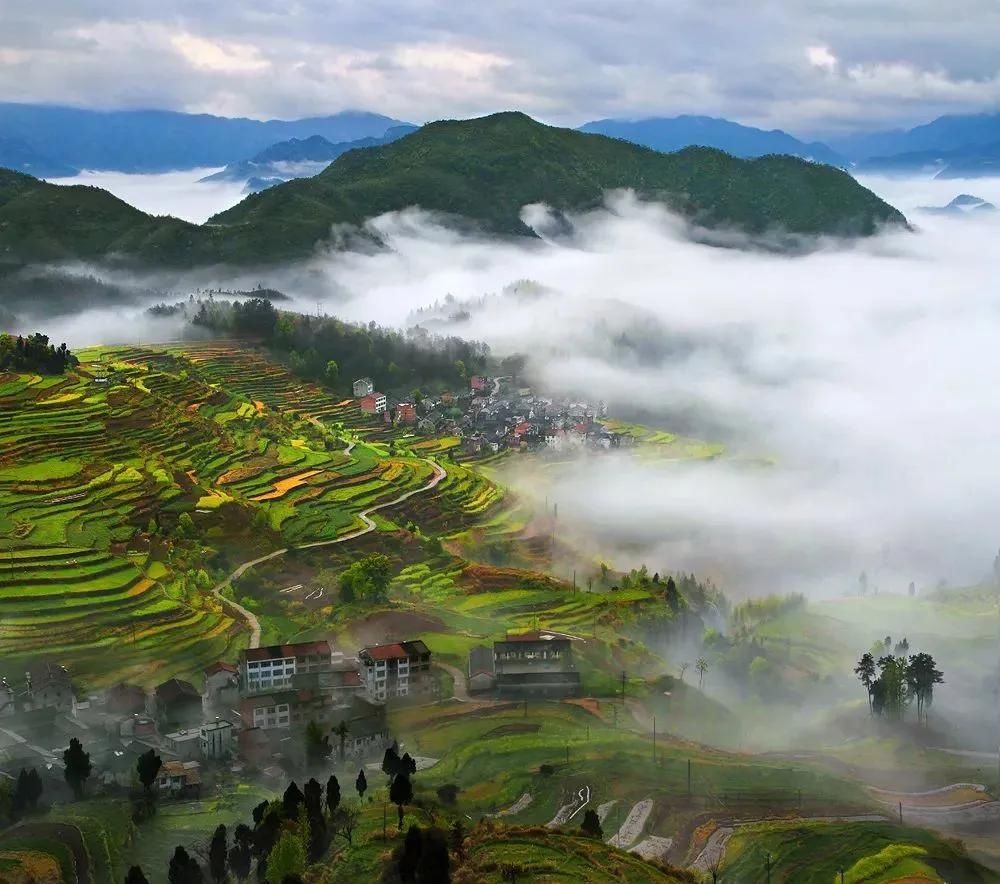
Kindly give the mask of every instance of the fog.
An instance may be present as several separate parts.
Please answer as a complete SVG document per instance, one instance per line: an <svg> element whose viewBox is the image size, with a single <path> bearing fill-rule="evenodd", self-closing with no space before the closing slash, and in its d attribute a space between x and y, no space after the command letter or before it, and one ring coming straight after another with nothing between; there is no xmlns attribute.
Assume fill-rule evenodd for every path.
<svg viewBox="0 0 1000 884"><path fill-rule="evenodd" d="M83 171L76 177L47 179L52 183L60 185L83 185L100 187L148 214L157 215L170 215L199 225L213 215L234 205L243 198L244 181L199 182L201 178L219 171L219 168L201 168L154 174L134 174L110 171Z"/></svg>
<svg viewBox="0 0 1000 884"><path fill-rule="evenodd" d="M821 595L855 590L861 569L884 591L980 580L1000 543L1000 472L993 467L1000 440L1000 401L993 390L1000 373L1000 293L996 285L999 218L988 213L956 218L918 212L920 205L942 205L963 191L1000 202L1000 178L965 182L869 177L864 182L909 214L916 231L887 233L862 243L824 242L799 257L695 244L680 221L658 207L621 194L610 196L607 209L573 218L573 235L551 240L542 207L524 212L543 237L531 242L499 242L454 231L416 209L384 216L370 223L390 248L379 252L331 252L263 279L197 279L197 284L272 285L295 297L301 309L397 326L418 324L488 342L496 354L526 353L529 378L543 390L607 401L612 415L633 417L726 447L716 460L687 460L667 447L657 459L627 453L590 456L554 468L536 469L532 459L515 460L506 476L520 494L559 502L560 531L615 565L694 570L713 577L735 597L753 592L799 590ZM116 176L119 195L134 185L140 207L197 219L222 207L207 195L193 172L158 176ZM109 312L58 324L57 337L90 342L126 325ZM133 339L174 336L176 328L130 326Z"/></svg>
<svg viewBox="0 0 1000 884"><path fill-rule="evenodd" d="M573 241L498 245L454 235L419 213L403 213L374 222L392 252L331 257L324 270L341 301L327 309L350 318L401 324L408 318L489 342L497 353L524 352L533 379L551 391L571 391L607 401L613 414L646 413L656 424L725 443L728 455L709 463L619 456L590 457L558 470L512 469L515 487L560 503L560 524L624 566L644 560L653 568L690 568L716 576L730 592L801 589L823 593L853 591L861 569L884 591L904 591L911 579L921 586L978 581L988 569L1000 538L1000 479L993 465L1000 436L1000 407L993 389L1000 370L1000 296L995 285L1000 219L988 215L954 218L914 212L914 206L943 204L962 191L1000 200L1000 181L893 181L867 181L909 211L917 233L893 232L853 246L830 242L799 258L711 248L686 240L680 223L659 208L617 196L607 210L576 219ZM427 315L410 312L448 294L459 301ZM538 284L506 291L520 279Z"/></svg>

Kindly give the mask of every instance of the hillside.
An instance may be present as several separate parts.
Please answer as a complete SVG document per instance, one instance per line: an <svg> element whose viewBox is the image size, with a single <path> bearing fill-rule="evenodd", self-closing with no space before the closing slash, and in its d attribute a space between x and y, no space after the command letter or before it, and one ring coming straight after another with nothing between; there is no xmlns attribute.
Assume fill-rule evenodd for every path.
<svg viewBox="0 0 1000 884"><path fill-rule="evenodd" d="M13 172L0 172L0 268L54 260L108 260L157 266L184 266L220 263L259 265L308 257L335 224L360 225L373 216L414 206L462 218L493 234L533 235L519 216L524 205L541 202L563 212L599 207L608 190L630 188L644 196L659 199L697 225L761 235L775 231L794 234L871 235L883 224L905 224L905 217L840 170L781 155L743 161L715 149L689 148L670 155L609 138L545 126L519 113L503 113L475 120L437 122L388 145L345 153L316 178L293 181L251 196L201 227L174 219L150 217L103 191L88 187L59 188Z"/></svg>
<svg viewBox="0 0 1000 884"><path fill-rule="evenodd" d="M869 235L882 223L904 223L903 216L841 171L781 155L743 161L715 149L691 148L667 155L618 140L546 126L520 113L501 113L475 120L436 122L389 146L345 154L320 175L263 192L210 219L210 223L244 227L248 238L292 256L322 237L333 223L358 224L369 217L410 205L471 219L493 233L524 235L531 233L519 217L523 205L542 202L562 211L583 210L600 205L607 191L624 187L664 201L693 222L709 227L731 227L757 235L776 227L797 234Z"/></svg>
<svg viewBox="0 0 1000 884"><path fill-rule="evenodd" d="M805 143L781 130L763 130L724 119L702 116L683 115L671 118L619 119L606 119L589 122L580 127L580 131L607 135L666 152L679 150L689 146L702 146L718 148L738 157L748 158L780 153L838 166L844 166L844 159L820 142Z"/></svg>
<svg viewBox="0 0 1000 884"><path fill-rule="evenodd" d="M78 170L70 165L53 160L22 140L16 138L0 137L0 168L11 169L39 177L71 177L78 174Z"/></svg>

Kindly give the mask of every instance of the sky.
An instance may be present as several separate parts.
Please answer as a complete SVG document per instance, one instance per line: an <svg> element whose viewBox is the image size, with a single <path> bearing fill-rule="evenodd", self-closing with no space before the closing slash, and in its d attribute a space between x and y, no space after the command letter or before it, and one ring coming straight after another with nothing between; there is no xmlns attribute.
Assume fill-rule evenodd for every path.
<svg viewBox="0 0 1000 884"><path fill-rule="evenodd" d="M214 0L37 0L31 3L0 0L0 99L109 108L150 107L262 118L289 118L354 109L377 111L414 122L518 108L548 122L576 125L590 119L692 113L724 116L752 125L783 128L798 135L820 135L916 124L942 114L995 110L1000 100L1000 5L993 0L789 0L616 0L552 0L544 5L520 0L459 4L442 0Z"/></svg>

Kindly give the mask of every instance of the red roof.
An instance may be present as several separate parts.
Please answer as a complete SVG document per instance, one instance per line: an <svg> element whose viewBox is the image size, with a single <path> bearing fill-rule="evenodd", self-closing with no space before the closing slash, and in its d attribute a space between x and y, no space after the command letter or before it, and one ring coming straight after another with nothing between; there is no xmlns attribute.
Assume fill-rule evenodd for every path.
<svg viewBox="0 0 1000 884"><path fill-rule="evenodd" d="M528 422L522 422L515 427L513 432L517 435L522 435L531 431L532 425Z"/></svg>
<svg viewBox="0 0 1000 884"><path fill-rule="evenodd" d="M248 649L242 652L245 659L249 661L256 661L289 657L320 655L331 656L331 648L327 640L313 642L293 643Z"/></svg>
<svg viewBox="0 0 1000 884"><path fill-rule="evenodd" d="M346 687L360 687L362 683L359 672L353 671L349 671L342 674L342 685Z"/></svg>
<svg viewBox="0 0 1000 884"><path fill-rule="evenodd" d="M205 668L204 673L209 676L221 672L227 672L235 674L239 671L235 665L222 661L216 661Z"/></svg>
<svg viewBox="0 0 1000 884"><path fill-rule="evenodd" d="M375 660L383 660L407 658L410 656L401 644L393 644L369 647L363 649L363 653L367 654L371 658Z"/></svg>

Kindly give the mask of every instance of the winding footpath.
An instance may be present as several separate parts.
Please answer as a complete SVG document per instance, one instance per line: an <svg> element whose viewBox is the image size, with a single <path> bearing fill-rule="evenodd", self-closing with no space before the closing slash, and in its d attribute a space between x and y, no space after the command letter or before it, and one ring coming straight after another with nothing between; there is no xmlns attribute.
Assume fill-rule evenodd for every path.
<svg viewBox="0 0 1000 884"><path fill-rule="evenodd" d="M243 563L212 589L212 593L220 602L224 609L246 623L250 630L249 649L259 648L261 639L261 625L256 615L238 603L223 596L222 591L234 581L239 579L250 568L286 554L290 548L283 548ZM370 517L374 512L400 504L413 496L433 490L447 475L446 470L428 457L425 461L434 469L434 475L424 486L408 491L389 501L374 505L360 512L358 516L363 523L362 527L333 539L313 542L299 545L297 549L309 549L342 543L370 533L376 529L375 523ZM352 440L343 452L349 456L355 444Z"/></svg>

